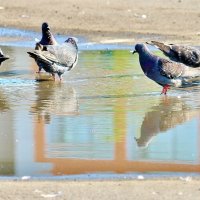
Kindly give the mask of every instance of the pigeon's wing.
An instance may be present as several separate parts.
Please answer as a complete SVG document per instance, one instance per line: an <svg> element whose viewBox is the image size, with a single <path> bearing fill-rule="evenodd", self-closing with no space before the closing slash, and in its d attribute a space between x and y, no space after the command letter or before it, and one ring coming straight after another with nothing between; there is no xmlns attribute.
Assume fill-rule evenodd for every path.
<svg viewBox="0 0 200 200"><path fill-rule="evenodd" d="M175 45L171 44L167 45L169 44L165 44L161 42L155 41L150 41L152 42L148 42L148 44L153 45L164 53L164 55L170 58L170 59L174 61L181 62L181 52L183 51L180 51L180 46Z"/></svg>
<svg viewBox="0 0 200 200"><path fill-rule="evenodd" d="M193 47L188 46L184 46L171 44L165 44L161 42L155 41L150 41L152 42L147 42L147 44L153 45L162 51L164 54L165 55L171 59L171 60L184 63L185 64L192 67L200 67L200 50Z"/></svg>
<svg viewBox="0 0 200 200"><path fill-rule="evenodd" d="M180 77L183 73L184 75L185 70L185 66L183 64L179 63L164 59L159 59L158 62L158 67L161 74L161 75L165 76L170 79Z"/></svg>
<svg viewBox="0 0 200 200"><path fill-rule="evenodd" d="M71 67L75 62L77 58L77 49L70 43L65 43L62 45L57 45L57 46L55 45L47 46L48 51L56 57L57 61L61 64L65 65L67 67Z"/></svg>
<svg viewBox="0 0 200 200"><path fill-rule="evenodd" d="M56 57L54 55L47 51L42 51L36 50L32 52L27 52L30 56L36 60L38 60L43 61L47 63L51 63L58 62Z"/></svg>
<svg viewBox="0 0 200 200"><path fill-rule="evenodd" d="M155 41L150 41L152 42L148 42L146 43L152 45L161 50L164 54L168 55L170 53L171 47L170 45L165 44L161 42Z"/></svg>
<svg viewBox="0 0 200 200"><path fill-rule="evenodd" d="M176 55L176 60L185 64L189 66L198 67L200 66L200 51L198 49L188 46L182 46L172 45L171 47L171 51L173 55Z"/></svg>
<svg viewBox="0 0 200 200"><path fill-rule="evenodd" d="M43 58L50 61L50 62L54 62L59 63L59 62L56 56L50 52L48 51L39 51L37 52L41 59L42 58Z"/></svg>

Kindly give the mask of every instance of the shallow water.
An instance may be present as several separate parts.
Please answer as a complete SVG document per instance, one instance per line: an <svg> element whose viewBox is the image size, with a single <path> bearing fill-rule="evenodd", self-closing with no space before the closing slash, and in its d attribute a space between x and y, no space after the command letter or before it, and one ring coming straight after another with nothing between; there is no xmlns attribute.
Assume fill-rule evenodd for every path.
<svg viewBox="0 0 200 200"><path fill-rule="evenodd" d="M39 82L35 80L37 67L33 60L26 53L31 47L7 46L1 48L12 58L3 63L0 70L0 176L19 177L23 176L40 177L49 177L61 175L104 174L124 174L148 172L186 172L199 173L200 169L200 89L199 85L190 88L170 90L167 96L160 95L161 87L145 77L138 64L138 56L129 54L129 49L123 50L109 50L101 46L101 50L81 50L79 54L79 62L74 70L64 75L64 79L62 83L50 81L43 81Z"/></svg>

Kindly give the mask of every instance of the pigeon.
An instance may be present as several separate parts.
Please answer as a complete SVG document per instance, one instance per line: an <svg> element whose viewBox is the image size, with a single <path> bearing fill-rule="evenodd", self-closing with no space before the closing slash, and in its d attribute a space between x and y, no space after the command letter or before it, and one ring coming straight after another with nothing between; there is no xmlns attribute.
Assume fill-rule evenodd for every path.
<svg viewBox="0 0 200 200"><path fill-rule="evenodd" d="M44 22L42 25L42 37L40 41L37 38L36 41L38 41L35 46L35 50L42 50L46 51L47 49L46 50L46 45L56 45L58 44L53 35L51 32L50 28L47 22ZM37 73L40 73L42 69L39 65L38 63L39 69Z"/></svg>
<svg viewBox="0 0 200 200"><path fill-rule="evenodd" d="M57 42L54 37L50 30L50 28L48 24L49 23L44 22L42 25L42 37L40 41L38 43L42 45L57 45Z"/></svg>
<svg viewBox="0 0 200 200"><path fill-rule="evenodd" d="M196 48L188 46L184 46L172 44L165 44L160 42L154 41L150 41L152 42L147 42L147 44L153 45L161 50L164 54L164 55L168 57L172 60L178 62L180 62L188 66L196 68L196 67L200 67L200 50Z"/></svg>
<svg viewBox="0 0 200 200"><path fill-rule="evenodd" d="M0 66L2 62L8 59L9 59L9 57L3 54L2 50L0 48Z"/></svg>
<svg viewBox="0 0 200 200"><path fill-rule="evenodd" d="M164 87L161 93L166 95L168 90L170 86L177 87L181 87L185 85L189 84L192 79L200 76L200 68L192 68L185 65L181 63L175 62L152 54L149 50L145 44L136 44L135 46L135 50L130 52L134 53L133 54L137 52L139 55L139 61L142 69L145 75L160 85Z"/></svg>
<svg viewBox="0 0 200 200"><path fill-rule="evenodd" d="M40 50L42 49L36 50L32 52L26 52L28 53L30 57L34 58L39 68L43 68L44 70L52 75L55 81L55 74L58 74L60 81L62 80L62 75L65 71L69 71L76 66L76 65L78 61L78 47L76 42L77 38L70 37L61 45L46 45L47 50L45 51Z"/></svg>

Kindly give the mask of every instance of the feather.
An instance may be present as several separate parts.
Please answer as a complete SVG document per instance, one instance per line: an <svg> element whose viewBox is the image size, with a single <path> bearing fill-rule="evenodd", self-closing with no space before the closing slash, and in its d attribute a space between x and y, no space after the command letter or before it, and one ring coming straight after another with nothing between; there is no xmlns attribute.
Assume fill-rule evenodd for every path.
<svg viewBox="0 0 200 200"><path fill-rule="evenodd" d="M147 44L149 44L153 45L161 50L164 54L164 55L168 57L172 60L178 62L180 62L186 65L194 68L196 67L200 67L200 50L196 48L188 46L184 46L171 44L166 44L159 42L155 41L147 42Z"/></svg>

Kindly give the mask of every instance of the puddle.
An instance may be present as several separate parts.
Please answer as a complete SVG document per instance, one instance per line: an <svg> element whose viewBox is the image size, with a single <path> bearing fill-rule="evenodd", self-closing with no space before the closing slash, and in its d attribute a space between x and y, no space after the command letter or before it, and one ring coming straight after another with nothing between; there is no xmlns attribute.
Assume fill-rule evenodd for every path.
<svg viewBox="0 0 200 200"><path fill-rule="evenodd" d="M35 44L35 39L40 39L41 37L41 33L36 32L28 30L24 30L13 28L8 28L0 27L0 44L4 46L26 47L33 47ZM128 45L120 44L125 40L119 40L116 44L116 42L111 40L109 41L102 41L101 45L94 42L88 42L86 38L79 36L72 36L77 38L78 42L79 50L92 50L119 49L130 49L130 45ZM58 43L62 44L70 35L67 35L55 34L55 37Z"/></svg>
<svg viewBox="0 0 200 200"><path fill-rule="evenodd" d="M117 50L89 50L80 52L78 64L74 70L64 75L63 83L49 81L35 82L37 67L33 60L26 53L31 47L12 46L6 45L1 48L12 58L3 63L0 70L0 177L21 177L25 176L36 177L63 177L71 175L81 177L85 175L93 177L101 177L103 173L108 178L118 175L130 177L130 174L139 173L194 173L199 173L200 162L199 158L200 146L199 136L200 132L200 85L191 88L170 90L167 97L160 95L161 87L145 77L138 64L137 57L130 54L128 50L121 49Z"/></svg>

